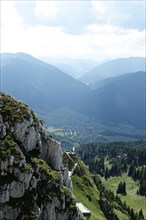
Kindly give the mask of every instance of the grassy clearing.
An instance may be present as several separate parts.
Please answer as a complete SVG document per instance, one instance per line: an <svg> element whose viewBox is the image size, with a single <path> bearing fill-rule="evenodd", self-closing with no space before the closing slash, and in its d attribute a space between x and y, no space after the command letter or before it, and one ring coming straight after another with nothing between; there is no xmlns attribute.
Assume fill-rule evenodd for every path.
<svg viewBox="0 0 146 220"><path fill-rule="evenodd" d="M114 209L115 214L117 214L117 216L118 216L120 220L129 220L129 219L128 215L124 214L119 210Z"/></svg>
<svg viewBox="0 0 146 220"><path fill-rule="evenodd" d="M77 200L77 202L79 202L81 203L88 208L91 212L91 216L90 220L95 220L99 219L102 220L106 220L106 218L101 210L98 202L99 198L99 192L96 187L95 185L91 186L87 185L83 179L83 178L76 175L74 175L72 176L73 186L73 192ZM91 200L90 202L86 195L90 195L91 196Z"/></svg>
<svg viewBox="0 0 146 220"><path fill-rule="evenodd" d="M127 194L126 196L120 195L120 197L123 202L126 201L126 204L130 206L132 208L137 212L142 208L145 218L146 220L146 198L142 196L138 195L137 196L138 183L134 181L131 177L129 177L125 174L120 177L110 177L107 181L103 179L103 182L106 187L114 192L115 196L118 184L122 181L125 181L126 183L126 188Z"/></svg>
<svg viewBox="0 0 146 220"><path fill-rule="evenodd" d="M64 130L60 128L48 127L47 130L49 133L53 133L59 136L64 137L65 135L64 131L62 131Z"/></svg>

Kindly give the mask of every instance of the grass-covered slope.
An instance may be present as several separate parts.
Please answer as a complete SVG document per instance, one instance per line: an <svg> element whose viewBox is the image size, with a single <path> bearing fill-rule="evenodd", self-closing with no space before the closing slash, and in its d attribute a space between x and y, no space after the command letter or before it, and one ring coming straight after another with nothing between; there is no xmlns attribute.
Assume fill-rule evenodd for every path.
<svg viewBox="0 0 146 220"><path fill-rule="evenodd" d="M102 194L103 199L107 199L112 205L114 209L114 213L118 216L119 219L124 220L128 219L133 220L141 220L146 219L146 157L146 140L138 140L140 141L120 142L115 142L106 144L100 143L92 143L82 146L79 152L85 162L89 167L91 172L95 173L100 175L102 180L102 187L99 187L100 191Z"/></svg>
<svg viewBox="0 0 146 220"><path fill-rule="evenodd" d="M103 179L103 182L107 189L112 190L116 196L117 187L118 185L121 181L125 181L126 183L126 189L127 195L120 195L121 200L124 202L126 202L127 205L134 209L135 212L139 212L142 208L145 219L146 219L146 198L142 196L138 195L137 196L137 191L139 187L139 186L138 182L136 182L130 177L128 177L125 173L124 175L116 177L111 177L108 179L107 180Z"/></svg>
<svg viewBox="0 0 146 220"><path fill-rule="evenodd" d="M106 220L106 218L100 208L99 201L99 195L100 193L95 184L89 171L87 166L74 154L70 154L70 155L73 160L74 161L68 160L64 153L64 160L68 166L71 171L73 167L73 161L78 164L74 172L71 177L72 178L73 186L73 192L76 198L78 203L82 203L85 206L91 211L91 215L90 219L92 220L96 220L98 219L102 220Z"/></svg>
<svg viewBox="0 0 146 220"><path fill-rule="evenodd" d="M104 220L108 219L108 220L112 219L119 220L129 220L129 216L128 215L117 202L116 200L111 201L105 198L102 200L107 202L101 208L100 200L101 202L101 196L102 192L106 190L106 189L103 184L99 175L94 175L90 173L88 168L76 155L76 154L69 153L69 156L70 154L72 160L69 160L66 156L66 152L64 155L64 161L67 165L68 162L68 166L71 171L74 167L73 160L75 164L77 164L76 168L71 176L73 184L73 192L76 198L78 203L81 203L91 211L91 215L90 219L93 220L98 220L96 219ZM112 214L109 214L111 210Z"/></svg>

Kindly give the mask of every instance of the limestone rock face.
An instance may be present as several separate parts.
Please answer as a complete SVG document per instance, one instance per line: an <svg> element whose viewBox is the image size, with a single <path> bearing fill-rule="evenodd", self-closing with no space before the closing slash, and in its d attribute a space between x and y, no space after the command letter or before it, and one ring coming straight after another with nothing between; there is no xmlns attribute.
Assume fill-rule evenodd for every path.
<svg viewBox="0 0 146 220"><path fill-rule="evenodd" d="M17 219L21 220L25 219L36 220L81 220L82 218L77 209L75 199L71 192L72 184L68 169L64 167L62 157L63 157L60 143L49 137L42 123L27 106L11 97L1 93L0 96L0 220L13 220Z"/></svg>
<svg viewBox="0 0 146 220"><path fill-rule="evenodd" d="M23 110L24 112L24 107L26 112L19 116L20 112L21 112L19 106L20 105L21 105L21 109L23 104L18 102L15 107L19 109L13 109L11 110L15 111L18 116L13 118L13 117L9 118L8 115L4 114L4 110L2 109L0 116L0 133L2 137L4 137L9 134L13 134L13 137L18 141L19 141L24 148L27 152L35 150L39 150L37 151L40 152L40 156L48 163L50 164L52 168L57 170L61 170L62 166L62 151L60 145L60 143L48 137L47 133L44 127L44 126L29 108L25 106L23 106ZM3 102L3 98L1 95L1 102ZM20 116L20 120L18 120L19 118ZM0 105L3 106L2 104Z"/></svg>
<svg viewBox="0 0 146 220"><path fill-rule="evenodd" d="M19 182L13 181L10 185L10 197L15 198L20 198L24 195L25 191L24 183L23 182Z"/></svg>
<svg viewBox="0 0 146 220"><path fill-rule="evenodd" d="M15 220L17 218L19 211L20 213L20 208L13 208L13 207L6 204L7 205L5 205L1 207L0 208L0 218L1 220L6 219Z"/></svg>
<svg viewBox="0 0 146 220"><path fill-rule="evenodd" d="M3 119L1 114L0 117L0 133L2 137L6 135L6 128L4 124L3 123Z"/></svg>
<svg viewBox="0 0 146 220"><path fill-rule="evenodd" d="M52 168L57 170L61 170L62 166L62 151L60 145L60 143L53 139L48 139L48 137L44 128L42 124L38 122L34 123L31 116L30 114L30 121L26 120L21 123L16 123L16 124L14 128L14 134L17 140L18 139L22 143L27 152L37 149L39 152L40 150L41 155L40 155L46 162L50 164Z"/></svg>
<svg viewBox="0 0 146 220"><path fill-rule="evenodd" d="M62 166L62 151L60 145L60 143L55 140L51 139L53 140L49 140L48 143L48 155L47 153L48 160L47 162L51 164L53 168L57 170L61 170Z"/></svg>
<svg viewBox="0 0 146 220"><path fill-rule="evenodd" d="M63 175L64 179L63 177L64 181L64 185L70 189L72 192L73 189L71 177L70 177L68 168L66 166L64 169Z"/></svg>
<svg viewBox="0 0 146 220"><path fill-rule="evenodd" d="M9 190L7 186L1 186L0 189L0 203L5 203L9 201Z"/></svg>

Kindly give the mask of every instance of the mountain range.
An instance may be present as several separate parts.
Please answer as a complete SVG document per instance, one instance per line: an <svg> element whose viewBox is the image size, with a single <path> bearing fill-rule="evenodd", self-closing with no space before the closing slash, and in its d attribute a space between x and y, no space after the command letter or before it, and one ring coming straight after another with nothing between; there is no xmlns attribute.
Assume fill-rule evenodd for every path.
<svg viewBox="0 0 146 220"><path fill-rule="evenodd" d="M90 87L79 81L55 67L31 56L23 53L18 53L16 54L1 54L1 91L10 94L29 105L35 112L48 113L64 108L68 107L81 115L88 116L89 120L93 120L107 124L124 124L136 127L136 128L145 129L145 72L141 71L144 70L144 58L129 58L119 59L107 62L95 68L99 70L105 67L104 70L110 66L109 71L113 77L100 82L100 86L95 86L93 91ZM105 73L103 77L107 77Z"/></svg>
<svg viewBox="0 0 146 220"><path fill-rule="evenodd" d="M80 79L83 82L89 85L93 85L98 81L108 78L115 77L123 74L128 73L139 71L145 71L146 67L146 59L143 57L131 57L129 58L120 58L108 61L98 66L97 66L90 71L83 75Z"/></svg>
<svg viewBox="0 0 146 220"><path fill-rule="evenodd" d="M86 72L90 71L91 70L98 65L99 65L103 62L105 62L105 60L101 62L97 62L92 60L87 59L71 58L56 58L44 57L40 57L40 59L47 63L57 67L64 72L72 76L76 79L82 76Z"/></svg>
<svg viewBox="0 0 146 220"><path fill-rule="evenodd" d="M21 53L15 54L2 54L1 59L1 90L16 97L18 99L22 100L36 110L46 112L52 111L60 107L67 106L76 101L77 97L80 98L89 92L90 88L81 82L76 80L67 74L55 67L32 57L32 56Z"/></svg>
<svg viewBox="0 0 146 220"><path fill-rule="evenodd" d="M145 86L146 72L142 72L131 73L127 74L111 79L111 81L104 86L99 89L94 90L83 99L79 103L78 110L83 113L89 116L93 116L96 120L104 122L104 123L127 124L144 129L146 124L145 117L146 108L145 103Z"/></svg>

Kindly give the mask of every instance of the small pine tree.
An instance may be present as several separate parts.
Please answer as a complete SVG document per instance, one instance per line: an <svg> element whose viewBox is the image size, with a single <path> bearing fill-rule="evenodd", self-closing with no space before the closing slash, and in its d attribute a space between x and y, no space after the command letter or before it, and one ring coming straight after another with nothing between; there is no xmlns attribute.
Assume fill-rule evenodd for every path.
<svg viewBox="0 0 146 220"><path fill-rule="evenodd" d="M118 194L126 195L127 194L126 191L126 182L124 181L125 182L120 182L118 186L117 193Z"/></svg>
<svg viewBox="0 0 146 220"><path fill-rule="evenodd" d="M132 178L134 171L134 165L132 163L129 168L128 175L129 176L131 176Z"/></svg>
<svg viewBox="0 0 146 220"><path fill-rule="evenodd" d="M139 195L139 190L137 190L137 195Z"/></svg>
<svg viewBox="0 0 146 220"><path fill-rule="evenodd" d="M108 167L106 167L105 172L105 179L107 180L109 176L109 171Z"/></svg>
<svg viewBox="0 0 146 220"><path fill-rule="evenodd" d="M135 214L133 208L131 209L129 215L130 213L131 220L135 220Z"/></svg>
<svg viewBox="0 0 146 220"><path fill-rule="evenodd" d="M139 194L143 196L146 196L146 181L144 180L142 180L140 184L139 190Z"/></svg>
<svg viewBox="0 0 146 220"><path fill-rule="evenodd" d="M144 216L141 208L138 215L138 220L144 220Z"/></svg>

